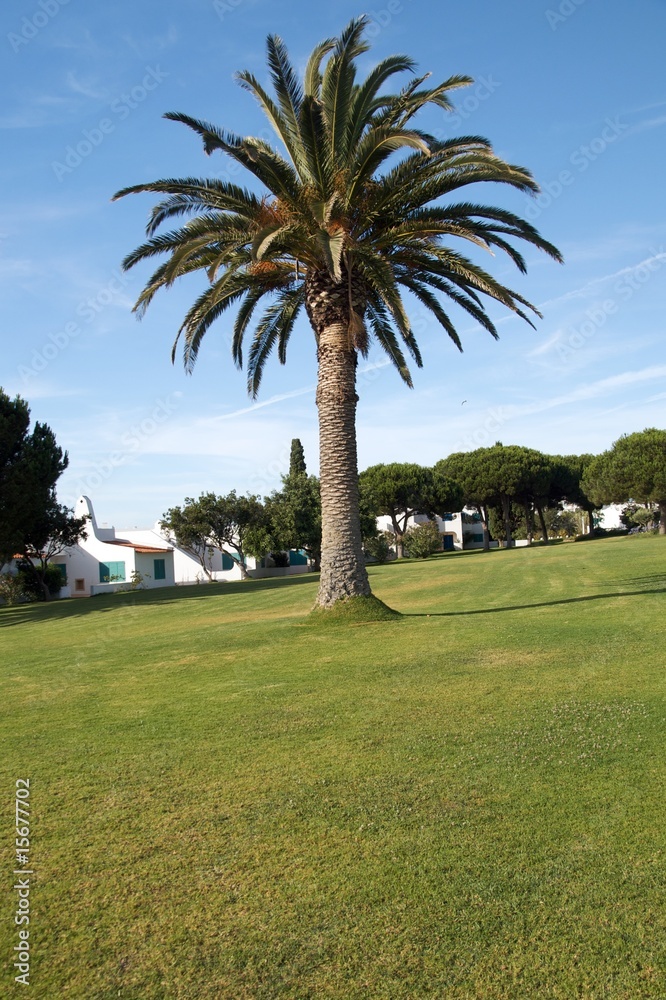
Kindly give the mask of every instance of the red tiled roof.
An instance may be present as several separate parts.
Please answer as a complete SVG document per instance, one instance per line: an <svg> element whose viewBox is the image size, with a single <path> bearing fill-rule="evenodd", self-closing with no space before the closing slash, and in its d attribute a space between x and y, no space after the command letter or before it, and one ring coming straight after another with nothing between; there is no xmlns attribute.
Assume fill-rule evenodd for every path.
<svg viewBox="0 0 666 1000"><path fill-rule="evenodd" d="M110 540L106 543L120 546L133 548L137 552L146 554L159 553L168 553L174 550L170 547L161 548L139 543L133 543L127 540L118 539L116 540Z"/></svg>

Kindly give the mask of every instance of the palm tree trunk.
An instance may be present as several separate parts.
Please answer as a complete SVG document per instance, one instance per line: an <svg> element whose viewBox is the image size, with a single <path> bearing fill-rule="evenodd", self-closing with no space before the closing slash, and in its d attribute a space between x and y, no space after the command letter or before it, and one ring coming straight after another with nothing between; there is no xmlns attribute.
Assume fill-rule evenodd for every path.
<svg viewBox="0 0 666 1000"><path fill-rule="evenodd" d="M320 607L332 607L337 601L356 596L366 596L371 593L363 554L359 510L359 497L355 422L357 397L356 392L356 350L350 348L347 323L331 322L320 333L318 347L318 381L316 398L319 414L320 456L320 482L322 517L322 546L320 586L316 603Z"/></svg>

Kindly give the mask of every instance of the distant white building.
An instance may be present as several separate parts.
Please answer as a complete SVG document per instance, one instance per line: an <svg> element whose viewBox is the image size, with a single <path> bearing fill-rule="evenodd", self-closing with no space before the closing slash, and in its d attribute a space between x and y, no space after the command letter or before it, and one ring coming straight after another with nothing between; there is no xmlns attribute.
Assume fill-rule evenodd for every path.
<svg viewBox="0 0 666 1000"><path fill-rule="evenodd" d="M444 518L436 516L436 523L442 537L442 551L458 551L483 548L483 530L476 513L470 510L465 510L460 512L446 514ZM393 532L391 518L387 515L383 515L376 519L379 531ZM430 519L424 514L415 514L407 520L407 529L425 523ZM490 543L492 547L497 547L498 542L494 541Z"/></svg>
<svg viewBox="0 0 666 1000"><path fill-rule="evenodd" d="M603 507L598 513L599 519L599 526L607 530L625 527L620 520L620 515L627 505L628 504L614 504Z"/></svg>
<svg viewBox="0 0 666 1000"><path fill-rule="evenodd" d="M120 589L131 583L134 574L140 574L142 588L150 588L206 582L209 578L196 556L180 548L165 536L158 521L152 529L131 529L116 533L115 527L99 527L92 504L88 497L82 495L76 503L75 516L88 518L86 537L77 544L52 560L52 564L60 568L64 584L59 597L87 597ZM293 550L289 555L290 566L280 569L273 568L270 560L247 557L246 569L252 577L282 575L305 572L309 569L308 559L302 551ZM207 562L213 581L233 581L241 579L241 571L235 560L217 548L210 548Z"/></svg>

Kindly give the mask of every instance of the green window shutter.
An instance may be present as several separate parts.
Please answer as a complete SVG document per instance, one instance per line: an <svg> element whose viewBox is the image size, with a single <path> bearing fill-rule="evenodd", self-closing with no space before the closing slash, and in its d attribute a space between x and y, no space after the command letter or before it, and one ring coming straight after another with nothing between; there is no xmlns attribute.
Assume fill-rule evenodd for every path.
<svg viewBox="0 0 666 1000"><path fill-rule="evenodd" d="M164 580L166 577L165 563L165 559L154 559L154 580Z"/></svg>
<svg viewBox="0 0 666 1000"><path fill-rule="evenodd" d="M67 586L67 573L66 564L59 563L57 564L53 564L60 572L62 578L62 582L63 586Z"/></svg>
<svg viewBox="0 0 666 1000"><path fill-rule="evenodd" d="M125 561L119 562L99 563L99 569L100 583L125 581Z"/></svg>
<svg viewBox="0 0 666 1000"><path fill-rule="evenodd" d="M227 571L233 569L235 564L233 559L226 553L222 551L222 567L223 571Z"/></svg>
<svg viewBox="0 0 666 1000"><path fill-rule="evenodd" d="M307 557L303 550L289 550L289 564L292 566L303 565L307 565Z"/></svg>

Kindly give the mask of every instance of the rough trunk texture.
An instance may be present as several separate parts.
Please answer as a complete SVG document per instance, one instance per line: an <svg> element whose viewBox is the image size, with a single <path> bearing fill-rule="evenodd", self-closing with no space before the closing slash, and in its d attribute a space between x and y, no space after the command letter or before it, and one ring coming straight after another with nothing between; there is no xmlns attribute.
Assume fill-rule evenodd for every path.
<svg viewBox="0 0 666 1000"><path fill-rule="evenodd" d="M338 601L357 596L368 596L371 592L364 559L360 525L356 435L355 430L356 406L356 377L357 355L349 337L349 299L346 281L337 286L326 273L308 274L306 293L306 308L318 339L318 381L316 398L319 414L320 456L320 483L322 514L322 541L320 586L316 603L318 607L330 608ZM362 316L362 305L354 301L354 307Z"/></svg>

